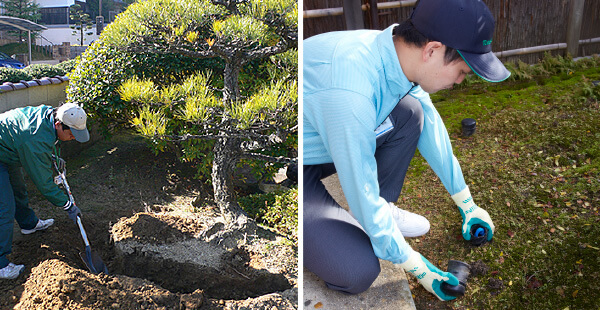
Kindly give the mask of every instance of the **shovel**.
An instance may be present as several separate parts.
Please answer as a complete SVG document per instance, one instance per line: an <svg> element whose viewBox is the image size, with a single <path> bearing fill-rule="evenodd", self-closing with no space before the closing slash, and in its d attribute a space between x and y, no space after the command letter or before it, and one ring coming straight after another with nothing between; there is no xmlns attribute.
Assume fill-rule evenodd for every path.
<svg viewBox="0 0 600 310"><path fill-rule="evenodd" d="M86 232L81 221L81 217L77 215L77 223L85 245L85 253L79 252L79 256L90 271L95 274L102 272L108 275L109 274L106 266L98 254L92 251ZM75 206L75 202L66 179L66 169L64 160L52 154L52 160L55 168L58 174L54 180L56 184L62 184L66 190L70 201ZM60 165L61 169L58 169Z"/></svg>
<svg viewBox="0 0 600 310"><path fill-rule="evenodd" d="M92 251L88 240L87 235L82 224L80 216L77 216L77 222L83 239L85 244L85 253L79 252L80 257L91 272L95 274L102 272L108 275L109 274L106 266L100 257L97 253Z"/></svg>

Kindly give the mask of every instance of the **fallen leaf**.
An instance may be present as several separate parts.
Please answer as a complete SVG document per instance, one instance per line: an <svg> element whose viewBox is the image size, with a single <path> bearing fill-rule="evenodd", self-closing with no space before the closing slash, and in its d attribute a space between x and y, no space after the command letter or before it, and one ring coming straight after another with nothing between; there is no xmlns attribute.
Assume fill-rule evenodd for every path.
<svg viewBox="0 0 600 310"><path fill-rule="evenodd" d="M507 233L509 237L512 237L510 238L514 237L515 233L511 231L508 231Z"/></svg>
<svg viewBox="0 0 600 310"><path fill-rule="evenodd" d="M566 230L562 227L557 225L557 228L561 230L561 231L565 231Z"/></svg>
<svg viewBox="0 0 600 310"><path fill-rule="evenodd" d="M317 309L322 308L323 304L320 302L319 302L315 304L314 307L315 308Z"/></svg>
<svg viewBox="0 0 600 310"><path fill-rule="evenodd" d="M554 227L553 229L552 227L550 230L551 233L554 233L555 231Z"/></svg>
<svg viewBox="0 0 600 310"><path fill-rule="evenodd" d="M578 293L578 290L575 290L572 295L574 299L577 295Z"/></svg>

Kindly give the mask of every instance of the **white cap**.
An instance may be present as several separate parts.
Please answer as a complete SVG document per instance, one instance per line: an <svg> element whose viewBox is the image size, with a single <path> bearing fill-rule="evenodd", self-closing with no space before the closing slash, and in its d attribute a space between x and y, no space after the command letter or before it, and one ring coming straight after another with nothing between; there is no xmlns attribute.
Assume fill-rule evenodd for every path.
<svg viewBox="0 0 600 310"><path fill-rule="evenodd" d="M78 142L87 142L89 139L89 133L86 127L86 123L87 117L85 111L78 105L74 103L66 103L58 108L56 114L57 120L70 127L72 133L75 138Z"/></svg>

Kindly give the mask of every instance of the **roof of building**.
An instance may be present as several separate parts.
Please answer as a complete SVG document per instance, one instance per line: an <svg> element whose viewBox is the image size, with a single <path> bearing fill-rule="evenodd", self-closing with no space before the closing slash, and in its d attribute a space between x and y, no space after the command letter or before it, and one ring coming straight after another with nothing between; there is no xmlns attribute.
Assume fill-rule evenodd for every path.
<svg viewBox="0 0 600 310"><path fill-rule="evenodd" d="M0 31L11 30L21 30L25 31L29 30L34 31L39 31L47 29L47 27L38 24L28 20L14 17L4 16L0 16Z"/></svg>

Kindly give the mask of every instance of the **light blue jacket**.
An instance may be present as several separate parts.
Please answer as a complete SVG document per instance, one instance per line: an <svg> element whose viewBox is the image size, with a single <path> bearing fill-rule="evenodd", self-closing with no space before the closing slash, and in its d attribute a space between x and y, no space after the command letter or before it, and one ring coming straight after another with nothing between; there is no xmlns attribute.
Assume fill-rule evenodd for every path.
<svg viewBox="0 0 600 310"><path fill-rule="evenodd" d="M369 236L376 255L380 258L396 263L403 263L408 257L408 245L395 224L386 201L380 197L375 156L376 140L375 129L383 123L401 98L408 93L420 101L424 112L424 127L417 147L451 195L463 190L466 186L459 164L453 154L446 128L426 92L409 82L400 66L392 38L393 25L383 31L371 30L344 31L327 33L306 39L303 44L303 165L334 163L346 198L352 212Z"/></svg>

